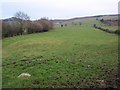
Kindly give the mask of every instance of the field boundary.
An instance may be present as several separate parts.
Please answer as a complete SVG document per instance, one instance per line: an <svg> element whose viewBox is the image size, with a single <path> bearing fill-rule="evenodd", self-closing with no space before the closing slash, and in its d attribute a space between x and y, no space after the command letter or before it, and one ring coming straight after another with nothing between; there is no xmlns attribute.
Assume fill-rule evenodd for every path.
<svg viewBox="0 0 120 90"><path fill-rule="evenodd" d="M97 26L95 25L97 24L94 24L94 28L98 29L105 32L113 34L117 34L120 35L120 30L115 30L115 31L107 29Z"/></svg>

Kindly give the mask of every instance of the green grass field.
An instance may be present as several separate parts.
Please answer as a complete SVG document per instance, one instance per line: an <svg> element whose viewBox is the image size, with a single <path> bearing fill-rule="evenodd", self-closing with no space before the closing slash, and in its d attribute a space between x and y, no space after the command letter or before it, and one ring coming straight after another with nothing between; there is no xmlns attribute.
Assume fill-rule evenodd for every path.
<svg viewBox="0 0 120 90"><path fill-rule="evenodd" d="M3 88L35 88L42 87L40 88L47 87L90 87L94 86L99 87L105 87L109 86L109 81L112 86L115 86L113 77L114 78L117 73L118 55L118 36L114 34L110 34L93 28L93 23L97 23L100 24L102 23L92 20L85 20L82 26L76 25L78 26L69 26L61 28L62 27L58 27L53 30L49 32L33 34L18 36L13 37L4 39L3 42L3 59L2 61L3 65L2 69L3 73ZM18 78L18 76L22 73L27 73L31 74L31 78ZM105 80L104 81L101 85L101 80Z"/></svg>

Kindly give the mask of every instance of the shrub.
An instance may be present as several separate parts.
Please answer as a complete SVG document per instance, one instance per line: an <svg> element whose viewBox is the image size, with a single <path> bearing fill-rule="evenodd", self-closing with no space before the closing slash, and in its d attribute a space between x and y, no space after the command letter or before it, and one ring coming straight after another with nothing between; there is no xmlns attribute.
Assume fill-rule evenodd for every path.
<svg viewBox="0 0 120 90"><path fill-rule="evenodd" d="M42 26L41 24L35 21L30 21L28 24L28 34L33 33L42 32L43 27Z"/></svg>
<svg viewBox="0 0 120 90"><path fill-rule="evenodd" d="M120 35L120 30L116 30L115 33Z"/></svg>
<svg viewBox="0 0 120 90"><path fill-rule="evenodd" d="M28 20L24 22L27 22L23 24L26 24L23 26L27 27L23 30L23 28L19 22L20 21L3 21L2 24L2 30L3 28L2 32L3 30L2 34L3 38L5 37L9 37L18 35L27 34L35 33L44 32L48 31L53 28L53 26L52 21L46 20L48 19L39 19L41 20L32 21Z"/></svg>
<svg viewBox="0 0 120 90"><path fill-rule="evenodd" d="M52 21L47 20L49 19L43 18L37 21L37 22L41 24L43 26L43 30L41 31L45 32L48 31L53 28L53 26Z"/></svg>
<svg viewBox="0 0 120 90"><path fill-rule="evenodd" d="M22 30L19 24L20 23L14 22L7 22L3 21L2 24L2 35L3 39L5 37L17 36L16 35L22 34Z"/></svg>

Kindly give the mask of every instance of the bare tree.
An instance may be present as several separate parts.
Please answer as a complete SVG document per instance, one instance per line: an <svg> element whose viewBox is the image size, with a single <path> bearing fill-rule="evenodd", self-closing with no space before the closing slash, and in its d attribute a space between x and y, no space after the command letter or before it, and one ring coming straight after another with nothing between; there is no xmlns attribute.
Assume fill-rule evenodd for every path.
<svg viewBox="0 0 120 90"><path fill-rule="evenodd" d="M14 16L18 19L19 24L21 25L21 30L22 28L24 34L25 33L27 32L27 25L30 19L30 18L26 13L19 11L17 12L16 12Z"/></svg>
<svg viewBox="0 0 120 90"><path fill-rule="evenodd" d="M30 18L26 13L19 11L15 13L15 17L20 19L23 20L29 20Z"/></svg>

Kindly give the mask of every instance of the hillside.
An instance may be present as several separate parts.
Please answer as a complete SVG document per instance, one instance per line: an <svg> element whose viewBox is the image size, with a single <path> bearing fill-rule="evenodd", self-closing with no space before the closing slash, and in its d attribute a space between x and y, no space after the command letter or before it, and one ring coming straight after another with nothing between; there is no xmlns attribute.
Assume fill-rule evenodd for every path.
<svg viewBox="0 0 120 90"><path fill-rule="evenodd" d="M79 17L68 19L56 19L52 21L55 23L65 23L76 22L80 22L82 20L93 19L100 18L98 17L102 18L101 17L106 20L118 20L118 14L113 14L115 15L101 15L93 16Z"/></svg>
<svg viewBox="0 0 120 90"><path fill-rule="evenodd" d="M2 64L3 68L2 72L3 76L3 88L44 88L48 87L59 88L69 88L73 87L80 88L86 88L97 87L101 88L112 87L114 88L119 87L117 82L118 78L118 71L117 73L118 67L118 35L114 34L107 33L94 28L92 24L96 24L100 26L104 26L104 27L113 29L113 27L111 26L106 25L95 19L97 18L93 17L90 17L92 18L88 18L80 19L81 25L79 25L79 19L74 19L75 23L76 24L72 24L70 23L74 21L69 21L66 26L62 27L59 25L55 27L54 28L54 29L48 32L25 35L16 36L3 39L2 44L3 42L3 60ZM17 77L22 73L28 73L32 76L31 77L25 78L21 78ZM105 17L108 19L108 16ZM115 26L114 29L116 28Z"/></svg>

